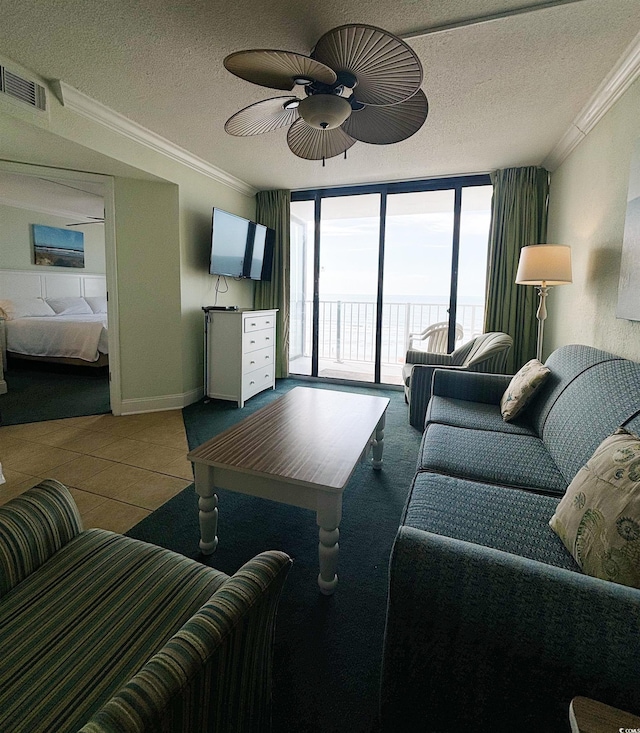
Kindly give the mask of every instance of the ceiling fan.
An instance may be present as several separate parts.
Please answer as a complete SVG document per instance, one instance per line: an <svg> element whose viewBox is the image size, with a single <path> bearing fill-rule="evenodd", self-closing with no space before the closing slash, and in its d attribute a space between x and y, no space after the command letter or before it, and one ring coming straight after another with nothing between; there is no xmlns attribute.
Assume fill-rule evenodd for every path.
<svg viewBox="0 0 640 733"><path fill-rule="evenodd" d="M261 49L234 52L224 59L224 67L236 76L261 86L287 91L302 89L305 96L289 95L270 98L244 108L229 118L225 124L226 133L238 136L257 135L288 126L287 141L292 152L299 157L310 160L323 160L345 153L357 141L381 145L396 143L408 138L421 128L428 115L428 100L420 87L423 75L421 63L414 51L401 39L377 27L367 25L349 24L332 29L321 37L309 56L287 51Z"/></svg>

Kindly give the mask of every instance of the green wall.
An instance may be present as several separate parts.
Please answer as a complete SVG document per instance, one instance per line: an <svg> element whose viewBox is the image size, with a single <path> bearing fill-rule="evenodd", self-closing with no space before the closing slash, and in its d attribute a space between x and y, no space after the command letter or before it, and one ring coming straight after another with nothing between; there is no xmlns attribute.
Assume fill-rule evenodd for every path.
<svg viewBox="0 0 640 733"><path fill-rule="evenodd" d="M122 393L124 400L152 398L161 395L174 395L182 392L181 329L180 311L175 306L180 298L178 203L177 185L117 178L114 182L116 246Z"/></svg>
<svg viewBox="0 0 640 733"><path fill-rule="evenodd" d="M201 309L203 305L213 305L216 297L215 286L217 278L209 273L212 210L214 206L251 218L255 215L254 200L244 197L239 202L237 192L230 189L224 190L220 187L215 193L189 181L184 181L180 187L181 274L181 296L184 391L188 393L203 386L204 366L204 315ZM243 307L253 307L253 283L235 281L227 277L228 292L219 294L217 305L236 305Z"/></svg>
<svg viewBox="0 0 640 733"><path fill-rule="evenodd" d="M43 271L42 266L33 265L33 254L31 224L39 224L61 228L77 220L9 206L0 205L0 265L2 269ZM105 255L104 224L90 224L74 228L84 233L85 266L80 272L105 274ZM47 268L48 271L68 271L68 268Z"/></svg>
<svg viewBox="0 0 640 733"><path fill-rule="evenodd" d="M545 327L545 356L562 344L582 343L640 361L640 323L619 319L615 316L631 157L634 142L640 137L640 80L635 82L579 144L551 177L548 242L572 245L573 284L554 288L548 299L548 317Z"/></svg>

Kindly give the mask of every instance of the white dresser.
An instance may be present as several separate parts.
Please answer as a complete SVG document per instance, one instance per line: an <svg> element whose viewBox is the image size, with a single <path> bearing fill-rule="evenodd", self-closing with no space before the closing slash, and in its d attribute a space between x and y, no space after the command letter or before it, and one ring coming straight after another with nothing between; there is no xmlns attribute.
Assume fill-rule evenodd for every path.
<svg viewBox="0 0 640 733"><path fill-rule="evenodd" d="M243 407L246 400L265 389L275 388L275 366L276 310L249 310L227 311L206 309L206 393L208 397L226 400L236 401L239 407Z"/></svg>

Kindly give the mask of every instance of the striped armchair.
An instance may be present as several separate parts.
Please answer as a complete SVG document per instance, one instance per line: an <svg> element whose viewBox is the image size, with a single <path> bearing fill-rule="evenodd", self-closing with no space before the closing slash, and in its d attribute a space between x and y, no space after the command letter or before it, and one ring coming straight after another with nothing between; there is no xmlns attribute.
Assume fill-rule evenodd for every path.
<svg viewBox="0 0 640 733"><path fill-rule="evenodd" d="M405 398L409 405L409 421L415 427L423 431L427 405L430 397L433 373L435 369L451 369L493 373L501 373L504 369L508 353L513 343L511 336L501 332L489 332L476 337L450 354L430 353L413 350L407 350L403 375Z"/></svg>
<svg viewBox="0 0 640 733"><path fill-rule="evenodd" d="M67 488L49 479L0 508L0 731L111 733L197 733L207 731L269 731L271 703L271 660L277 601L291 561L281 552L265 552L248 562L232 577L165 549L102 530L82 531L79 513Z"/></svg>

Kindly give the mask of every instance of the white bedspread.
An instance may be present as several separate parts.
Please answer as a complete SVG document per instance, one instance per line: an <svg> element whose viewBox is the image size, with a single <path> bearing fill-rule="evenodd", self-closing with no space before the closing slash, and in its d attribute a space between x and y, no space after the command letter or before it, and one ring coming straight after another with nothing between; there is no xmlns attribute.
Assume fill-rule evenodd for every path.
<svg viewBox="0 0 640 733"><path fill-rule="evenodd" d="M36 356L66 357L77 358L92 362L97 360L101 353L108 354L107 329L107 315L103 314L79 315L23 318L6 321L7 350L14 353Z"/></svg>

